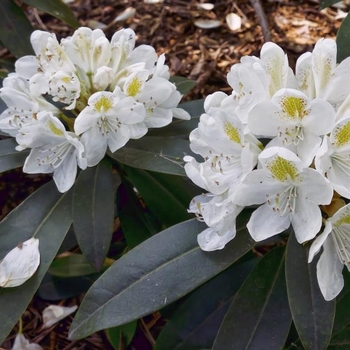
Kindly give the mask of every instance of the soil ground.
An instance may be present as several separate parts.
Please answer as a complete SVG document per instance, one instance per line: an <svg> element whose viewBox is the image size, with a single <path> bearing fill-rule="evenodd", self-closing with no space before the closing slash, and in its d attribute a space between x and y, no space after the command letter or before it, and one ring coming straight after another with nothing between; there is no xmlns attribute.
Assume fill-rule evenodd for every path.
<svg viewBox="0 0 350 350"><path fill-rule="evenodd" d="M232 65L237 63L243 55L258 55L264 40L270 36L271 40L281 46L287 53L292 66L303 52L310 51L317 40L323 37L334 38L341 23L343 15L349 8L330 8L319 12L319 1L266 0L262 1L262 9L267 19L268 27L264 28L265 33L264 37L258 9L252 5L258 1L240 0L234 1L226 0L210 1L215 7L211 10L205 10L197 6L205 1L168 0L152 4L139 0L75 0L69 4L82 26L91 26L96 20L108 26L105 30L107 36L111 37L115 31L124 27L131 27L137 33L137 44L151 44L159 54L164 53L172 74L191 78L197 82L196 86L183 100L190 100L204 98L209 94L219 90L230 93L231 89L227 84L226 76ZM49 303L36 296L23 316L24 335L33 342L39 343L46 349L66 350L71 349L111 349L104 332L97 333L83 340L71 342L67 340L67 332L72 318L70 317L47 330L41 330L41 312ZM10 211L39 186L46 182L47 178L23 174L20 169L2 174L0 178L0 220ZM158 334L165 320L157 313L142 319L139 323L134 339L127 349L132 350L151 350ZM53 17L28 7L26 11L34 27L40 29L55 32L59 39L73 33L73 29ZM242 24L240 29L232 31L225 22L226 15L233 12L242 17ZM222 23L218 28L206 29L198 28L193 22L203 19L218 20ZM128 8L135 8L134 16L123 21L112 22ZM2 346L5 350L10 348L17 330L17 326ZM67 306L81 301L82 296L73 300L61 300L59 304ZM7 52L3 50L0 56L8 56Z"/></svg>

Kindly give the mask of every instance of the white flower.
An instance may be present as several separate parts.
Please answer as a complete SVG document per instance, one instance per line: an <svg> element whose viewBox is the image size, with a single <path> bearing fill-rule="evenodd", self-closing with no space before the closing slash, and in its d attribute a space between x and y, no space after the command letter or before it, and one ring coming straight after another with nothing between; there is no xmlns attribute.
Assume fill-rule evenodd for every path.
<svg viewBox="0 0 350 350"><path fill-rule="evenodd" d="M185 166L186 174L194 183L212 193L218 195L223 193L230 188L230 194L237 188L244 176L254 168L257 162L257 157L260 152L259 143L252 135L245 136L243 130L243 126L239 119L232 113L229 115L219 109L212 109L210 114L203 114L200 118L200 122L197 129L191 132L190 137L190 147L192 151L202 156L206 160L202 163L198 163L192 156L187 156L183 159L188 163Z"/></svg>
<svg viewBox="0 0 350 350"><path fill-rule="evenodd" d="M350 248L349 244L350 240L350 203L337 211L332 217L327 220L324 230L321 235L319 235L311 245L309 253L309 261L310 263L323 245L323 251L317 264L317 276L319 287L326 301L334 299L341 291L344 285L344 281L342 273L344 264L350 272Z"/></svg>
<svg viewBox="0 0 350 350"><path fill-rule="evenodd" d="M83 157L84 147L74 133L66 131L64 125L55 117L49 112L40 112L34 120L20 129L16 139L18 143L17 150L21 150L32 147L31 151L24 164L23 171L30 174L35 173L53 173L53 178L60 192L65 192L69 190L74 183L77 172L77 164L80 168L85 169L87 165L86 159Z"/></svg>
<svg viewBox="0 0 350 350"><path fill-rule="evenodd" d="M268 74L262 66L262 62L258 59L253 57L242 57L241 63L233 65L227 76L228 83L232 87L233 91L231 95L225 98L223 93L214 93L212 97L206 98L205 107L206 112L209 111L208 106L213 103L211 99L215 97L215 101L221 95L221 108L225 110L229 109L233 109L244 125L247 124L248 114L251 108L256 104L270 98L269 87L270 78Z"/></svg>
<svg viewBox="0 0 350 350"><path fill-rule="evenodd" d="M285 145L294 144L296 145L297 154L302 160L307 165L311 164L312 160L316 153L322 141L320 137L330 132L334 126L335 120L335 112L332 106L326 101L319 99L309 100L305 94L297 90L291 89L281 89L275 93L271 100L259 103L251 110L248 119L248 126L252 133L267 137L278 137Z"/></svg>
<svg viewBox="0 0 350 350"><path fill-rule="evenodd" d="M22 333L18 333L15 338L15 340L13 346L11 350L43 350L43 348L38 344L34 343L30 343L28 339L26 339L24 335Z"/></svg>
<svg viewBox="0 0 350 350"><path fill-rule="evenodd" d="M113 70L116 73L122 70L126 66L132 64L128 59L131 53L135 47L135 33L132 29L128 28L126 29L122 29L118 31L112 36L111 43L111 59L110 66Z"/></svg>
<svg viewBox="0 0 350 350"><path fill-rule="evenodd" d="M43 316L43 328L48 328L71 314L77 310L77 305L75 305L71 307L65 307L57 305L51 305L47 307L43 310L42 318Z"/></svg>
<svg viewBox="0 0 350 350"><path fill-rule="evenodd" d="M122 89L126 96L133 97L137 102L142 103L145 109L145 116L144 123L147 128L156 128L163 127L171 123L173 117L188 120L190 119L190 115L182 109L176 108L182 96L176 89L176 86L167 80L161 77L153 77L149 79L151 73L147 70L139 70L129 76L126 80Z"/></svg>
<svg viewBox="0 0 350 350"><path fill-rule="evenodd" d="M141 137L147 132L147 128L140 123L144 120L145 112L143 105L136 102L133 97L124 97L124 94L117 88L114 93L110 92L98 92L94 94L89 98L88 105L79 115L76 119L74 127L76 134L81 135L81 141L85 147L85 155L89 166L94 166L103 158L108 147L113 152L124 146L131 136L137 137ZM131 128L133 127L134 134L132 136ZM139 125L139 129L137 129L136 125Z"/></svg>
<svg viewBox="0 0 350 350"><path fill-rule="evenodd" d="M350 76L350 58L346 58L338 66L336 62L337 54L337 46L335 41L331 39L319 39L312 53L305 53L297 60L296 67L296 75L300 90L307 94L310 99L317 98L326 100L332 104L338 104L343 102L350 93L350 86L348 83Z"/></svg>
<svg viewBox="0 0 350 350"><path fill-rule="evenodd" d="M212 251L222 249L224 248L226 244L234 238L236 234L236 218L243 208L234 204L229 197L227 199L227 193L220 196L214 196L210 194L197 196L192 199L189 210L190 213L195 213L198 219L205 222L209 227L199 234L197 238L199 246L205 251Z"/></svg>
<svg viewBox="0 0 350 350"><path fill-rule="evenodd" d="M349 187L350 175L350 116L348 115L338 121L330 135L324 137L321 147L316 155L315 162L316 169L323 174L326 174L333 186L334 190L344 197L350 199L350 191Z"/></svg>
<svg viewBox="0 0 350 350"><path fill-rule="evenodd" d="M74 109L75 107L76 101L80 95L80 81L76 75L72 72L65 72L60 70L56 72L49 75L42 74L38 74L32 77L30 81L31 91L40 94L45 94L47 93L53 96L53 101L63 103L69 105L64 107L67 109Z"/></svg>
<svg viewBox="0 0 350 350"><path fill-rule="evenodd" d="M21 285L34 275L40 263L39 240L35 238L30 238L30 239L20 244L9 252L0 263L0 287L15 287Z"/></svg>
<svg viewBox="0 0 350 350"><path fill-rule="evenodd" d="M321 228L322 218L319 204L329 204L332 198L333 190L330 182L314 169L305 168L301 160L292 152L284 148L272 147L264 150L258 157L262 168L251 172L246 176L234 197L234 204L245 206L265 203L254 211L248 223L247 227L253 239L259 241L266 239L287 229L292 224L297 240L301 243L314 238Z"/></svg>
<svg viewBox="0 0 350 350"><path fill-rule="evenodd" d="M79 79L76 75L76 68L53 34L37 30L32 33L31 38L31 42L36 55L36 61L30 56L26 56L16 61L16 69L17 73L29 79L30 89L31 93L38 95L47 93L52 96L54 101L67 104L67 109L74 109L77 98L80 96L80 83ZM30 78L25 72L26 68L31 74ZM33 72L36 67L36 73Z"/></svg>
<svg viewBox="0 0 350 350"><path fill-rule="evenodd" d="M30 92L28 81L20 77L16 74L10 74L3 82L3 86L0 90L0 97L6 104L8 108L0 115L0 130L7 133L11 136L16 137L18 130L26 124L32 121L40 110L44 109L52 112L58 114L59 110L51 104L46 101L43 97L34 95Z"/></svg>
<svg viewBox="0 0 350 350"><path fill-rule="evenodd" d="M270 79L269 84L269 91L271 97L279 90L283 88L291 88L296 87L296 82L295 77L289 65L287 55L283 51L278 45L271 42L266 42L263 46L261 50L260 57L263 67L268 74Z"/></svg>

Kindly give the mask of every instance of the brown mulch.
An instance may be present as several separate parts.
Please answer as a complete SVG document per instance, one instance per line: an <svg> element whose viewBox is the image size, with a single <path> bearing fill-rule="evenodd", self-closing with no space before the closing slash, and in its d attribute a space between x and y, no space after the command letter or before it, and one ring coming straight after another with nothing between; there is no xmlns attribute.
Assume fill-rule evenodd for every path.
<svg viewBox="0 0 350 350"><path fill-rule="evenodd" d="M204 98L209 94L219 90L230 93L231 89L226 83L226 75L233 64L238 62L243 55L258 55L264 40L256 11L252 5L253 1L243 0L232 1L226 0L212 1L214 9L210 11L199 9L196 1L168 0L158 4L147 4L140 0L121 1L109 0L77 0L70 4L82 26L87 25L93 20L109 25L105 32L109 38L114 32L123 27L131 27L137 33L137 44L151 44L159 54L165 53L172 74L187 77L197 81L197 86L183 100ZM319 1L265 0L262 5L268 21L272 41L280 45L288 54L292 67L299 55L306 51L310 51L317 40L322 37L335 37L342 20L338 18L341 13L335 8L318 11ZM72 316L47 330L42 330L41 312L50 303L35 297L23 317L24 333L31 341L40 343L46 349L66 350L71 349L112 349L103 331L80 341L67 341L67 332ZM3 173L0 178L0 220L30 193L48 179L22 174L20 170ZM152 350L156 337L165 321L156 313L140 321L135 338L128 349L139 350ZM28 7L26 11L35 28L55 32L59 39L72 34L73 30L55 18ZM227 26L225 20L226 15L232 12L237 14L243 19L241 29L233 32ZM200 29L193 24L196 19L218 19L223 23L219 28L209 29ZM136 8L135 16L123 22L112 23L114 19L128 7ZM10 350L17 327L1 347ZM69 306L81 301L81 296L72 300L61 300L60 305Z"/></svg>

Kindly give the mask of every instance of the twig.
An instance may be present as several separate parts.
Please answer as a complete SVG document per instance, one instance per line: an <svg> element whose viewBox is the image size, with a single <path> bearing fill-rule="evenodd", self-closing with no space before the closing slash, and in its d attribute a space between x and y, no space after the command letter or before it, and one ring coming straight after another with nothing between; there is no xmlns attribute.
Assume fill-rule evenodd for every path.
<svg viewBox="0 0 350 350"><path fill-rule="evenodd" d="M266 15L262 7L260 0L250 0L251 3L257 15L260 25L262 29L263 37L265 42L271 41L271 35L267 19Z"/></svg>
<svg viewBox="0 0 350 350"><path fill-rule="evenodd" d="M33 12L34 16L36 19L38 23L41 27L43 30L48 31L50 30L47 27L42 21L38 13L38 10L35 8L33 8Z"/></svg>

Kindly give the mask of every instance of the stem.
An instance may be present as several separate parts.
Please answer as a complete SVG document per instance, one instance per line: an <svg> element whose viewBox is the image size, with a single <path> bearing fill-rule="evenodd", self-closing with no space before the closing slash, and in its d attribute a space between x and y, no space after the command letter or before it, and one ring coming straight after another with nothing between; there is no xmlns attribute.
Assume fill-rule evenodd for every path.
<svg viewBox="0 0 350 350"><path fill-rule="evenodd" d="M261 26L264 39L265 42L271 41L271 35L267 19L266 15L262 7L260 0L250 0L251 3L257 15L260 25Z"/></svg>
<svg viewBox="0 0 350 350"><path fill-rule="evenodd" d="M69 129L69 130L74 132L74 121L73 119L66 116L65 114L61 113L60 112L59 118L64 121L67 125Z"/></svg>
<svg viewBox="0 0 350 350"><path fill-rule="evenodd" d="M22 317L20 317L19 322L19 328L18 333L21 334L22 334L23 330L23 324Z"/></svg>

